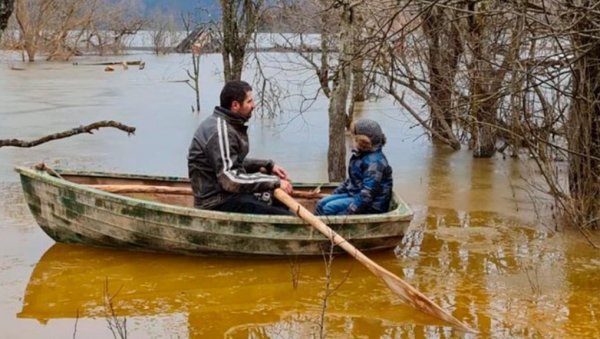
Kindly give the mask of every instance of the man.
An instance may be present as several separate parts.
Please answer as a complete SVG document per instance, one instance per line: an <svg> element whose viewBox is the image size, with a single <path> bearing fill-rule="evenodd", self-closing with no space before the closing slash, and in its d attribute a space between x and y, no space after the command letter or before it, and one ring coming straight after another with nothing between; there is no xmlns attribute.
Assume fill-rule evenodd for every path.
<svg viewBox="0 0 600 339"><path fill-rule="evenodd" d="M188 169L194 195L194 204L196 208L243 213L291 215L288 209L276 201L271 201L271 192L277 187L291 194L293 185L287 180L287 172L270 160L248 159L249 145L246 123L250 118L255 107L251 86L243 81L231 81L226 83L220 94L220 106L215 107L213 114L202 122L195 133L189 149L188 162Z"/></svg>

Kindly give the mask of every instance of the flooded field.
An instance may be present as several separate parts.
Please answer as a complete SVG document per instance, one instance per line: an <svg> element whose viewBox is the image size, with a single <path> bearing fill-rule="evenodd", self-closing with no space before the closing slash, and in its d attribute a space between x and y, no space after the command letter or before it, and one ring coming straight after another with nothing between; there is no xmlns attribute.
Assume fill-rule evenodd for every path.
<svg viewBox="0 0 600 339"><path fill-rule="evenodd" d="M27 149L0 148L0 292L0 324L5 338L75 337L80 338L112 338L111 326L125 319L128 338L296 338L319 337L322 325L327 338L420 338L479 337L457 331L403 304L368 271L348 256L337 257L333 263L333 286L337 286L322 317L326 282L323 258L296 260L240 260L163 255L55 244L37 225L26 207L14 167L45 161L55 167L179 176L187 176L186 150L197 124L213 110L221 87L220 55L203 56L201 67L201 113L191 112L195 93L184 83L190 55L156 56L145 54L106 58L85 58L73 63L20 63L16 54L0 53L0 139L17 138L29 140L101 120L114 120L138 128L132 137L113 129L102 129L91 135L80 135ZM536 177L528 166L510 158L473 159L467 150L456 152L431 146L418 128L391 101L384 100L362 104L359 115L380 121L389 139L384 150L394 170L395 191L410 203L416 214L408 233L397 249L368 256L412 284L451 313L480 332L480 337L559 338L600 337L600 256L579 233L570 232L556 233L544 216L545 200L530 201L537 194L526 183ZM299 96L282 100L283 113L274 118L260 118L257 111L250 124L251 155L271 158L286 168L294 181L326 181L327 102L320 98L304 113L298 116ZM96 61L135 60L145 60L145 70L116 68L114 72L104 72L102 66L85 65ZM273 68L282 83L289 78L290 91L302 88L308 97L316 84L301 82L306 75L296 69L293 77ZM272 54L267 60L287 60L289 56ZM254 73L250 68L245 78L251 79Z"/></svg>

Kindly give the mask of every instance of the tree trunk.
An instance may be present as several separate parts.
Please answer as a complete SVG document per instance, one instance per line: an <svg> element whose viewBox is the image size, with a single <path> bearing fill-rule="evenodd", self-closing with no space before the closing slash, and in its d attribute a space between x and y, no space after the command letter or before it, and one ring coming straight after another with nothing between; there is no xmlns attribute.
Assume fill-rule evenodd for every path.
<svg viewBox="0 0 600 339"><path fill-rule="evenodd" d="M471 114L475 119L476 123L471 126L471 145L473 152L473 156L477 158L489 158L495 155L496 149L496 144L497 136L495 124L495 105L490 104L491 99L482 91L480 84L474 83L471 88L472 89L471 98ZM476 78L480 73L476 71ZM472 79L476 82L478 80Z"/></svg>
<svg viewBox="0 0 600 339"><path fill-rule="evenodd" d="M231 47L234 43L234 35L237 35L237 27L234 12L234 4L228 0L221 0L222 14L222 23L223 39L221 49L224 71L224 78L225 82L235 80L232 76L231 55Z"/></svg>
<svg viewBox="0 0 600 339"><path fill-rule="evenodd" d="M37 40L38 32L35 30L31 21L32 19L29 14L25 6L24 0L17 0L15 8L15 16L18 24L21 30L21 38L23 42L23 48L27 55L29 62L35 62L35 55L37 51Z"/></svg>
<svg viewBox="0 0 600 339"><path fill-rule="evenodd" d="M321 37L321 63L320 67L318 71L318 76L320 85L326 97L330 98L331 92L329 85L329 64L328 59L329 53L328 48L329 38L329 34L326 32L322 32Z"/></svg>
<svg viewBox="0 0 600 339"><path fill-rule="evenodd" d="M334 89L330 100L329 113L329 137L328 160L328 177L330 182L338 182L345 180L346 168L346 140L345 131L346 125L345 104L346 98L344 95L344 85L338 84Z"/></svg>
<svg viewBox="0 0 600 339"><path fill-rule="evenodd" d="M0 39L2 36L2 32L6 29L8 22L8 21L12 14L14 7L14 0L0 0Z"/></svg>
<svg viewBox="0 0 600 339"><path fill-rule="evenodd" d="M471 14L468 18L472 57L470 80L471 84L470 89L470 115L476 123L471 126L471 145L474 157L483 158L488 158L493 156L496 151L496 135L495 102L493 97L494 93L489 93L488 78L492 75L490 70L489 59L484 58L484 38L483 33L485 26L485 19L483 11L477 11L476 6L479 0L469 2L468 7Z"/></svg>
<svg viewBox="0 0 600 339"><path fill-rule="evenodd" d="M579 208L581 220L575 220L582 227L600 228L600 75L600 64L598 60L600 53L600 42L595 36L576 33L572 43L575 49L575 63L573 71L573 96L568 125L568 149L573 152L569 158L569 188L571 196ZM576 32L593 31L595 27L588 21L582 23Z"/></svg>
<svg viewBox="0 0 600 339"><path fill-rule="evenodd" d="M241 80L244 63L245 57L245 45L241 45L239 44L233 49L233 53L231 55L231 80Z"/></svg>
<svg viewBox="0 0 600 339"><path fill-rule="evenodd" d="M358 13L355 13L355 17L352 24L353 34L353 43L352 78L352 103L359 102L364 102L366 99L366 86L364 72L365 72L364 67L365 58L360 46L364 46L364 42L362 38L362 26L364 25L365 21L362 15Z"/></svg>
<svg viewBox="0 0 600 339"><path fill-rule="evenodd" d="M364 102L366 99L366 86L364 74L364 66L363 68L364 60L364 56L360 55L356 56L352 63L352 77L353 79L352 84L353 102ZM355 41L355 47L357 42L359 41Z"/></svg>
<svg viewBox="0 0 600 339"><path fill-rule="evenodd" d="M317 70L317 74L319 81L320 87L323 92L328 99L331 95L331 90L329 86L329 47L331 36L329 32L331 24L330 21L330 14L327 10L322 10L320 17L320 27L321 31L320 33L321 37L320 46L321 50L320 61L321 61L319 69ZM326 0L321 0L322 2L323 8L327 8L329 5Z"/></svg>
<svg viewBox="0 0 600 339"><path fill-rule="evenodd" d="M347 102L350 88L352 72L352 56L353 38L352 15L353 10L348 1L345 1L342 5L342 12L340 32L340 47L339 62L330 99L329 112L329 137L328 160L328 173L329 181L335 182L344 180L346 169L346 152L345 131L348 119L347 112Z"/></svg>
<svg viewBox="0 0 600 339"><path fill-rule="evenodd" d="M458 61L463 51L460 33L455 24L447 20L442 9L437 7L432 7L425 15L423 22L423 30L428 42L428 61L427 65L429 73L430 90L430 114L431 128L437 133L433 134L435 140L448 144L455 149L460 149L460 144L452 129L454 120L452 110L452 93L454 86L454 81L458 68Z"/></svg>
<svg viewBox="0 0 600 339"><path fill-rule="evenodd" d="M523 21L519 18L512 18L512 20L499 22L490 16L497 8L487 9L489 2L473 1L468 2L468 9L471 14L468 17L468 28L471 56L471 61L468 67L469 71L470 91L469 114L473 122L467 126L471 134L470 146L474 157L488 158L493 156L497 149L496 144L498 137L498 107L505 93L503 89L506 76L509 69L518 69L516 61L520 59L520 53L523 42ZM497 36L510 36L508 44ZM493 51L502 51L502 61L499 66L498 52ZM516 71L512 75L513 82L517 80L518 75ZM502 27L502 31L496 32L490 32L498 27Z"/></svg>
<svg viewBox="0 0 600 339"><path fill-rule="evenodd" d="M224 75L225 81L236 80L241 80L245 57L246 48L252 36L256 31L260 17L259 11L262 6L263 0L221 0L222 14L222 21L223 39L221 49L224 66Z"/></svg>

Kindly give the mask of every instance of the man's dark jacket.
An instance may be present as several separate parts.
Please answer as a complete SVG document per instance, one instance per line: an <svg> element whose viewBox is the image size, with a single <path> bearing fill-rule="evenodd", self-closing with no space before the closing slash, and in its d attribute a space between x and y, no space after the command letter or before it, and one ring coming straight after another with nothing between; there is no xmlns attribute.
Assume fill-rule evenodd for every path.
<svg viewBox="0 0 600 339"><path fill-rule="evenodd" d="M237 194L271 191L280 186L280 180L277 176L261 173L261 170L270 174L274 163L269 160L246 159L249 149L246 121L238 115L224 108L217 106L212 115L202 122L195 133L189 149L188 160L188 169L194 196L194 204L196 208L210 209L223 203Z"/></svg>

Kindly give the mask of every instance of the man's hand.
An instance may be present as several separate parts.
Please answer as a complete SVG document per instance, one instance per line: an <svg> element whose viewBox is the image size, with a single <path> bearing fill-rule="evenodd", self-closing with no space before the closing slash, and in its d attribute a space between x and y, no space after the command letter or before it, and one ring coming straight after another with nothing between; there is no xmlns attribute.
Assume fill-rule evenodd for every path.
<svg viewBox="0 0 600 339"><path fill-rule="evenodd" d="M293 187L291 183L287 180L283 179L281 179L280 184L280 188L290 195L293 193Z"/></svg>
<svg viewBox="0 0 600 339"><path fill-rule="evenodd" d="M280 179L285 180L289 179L288 178L288 173L281 167L277 165L273 165L272 171L272 174L277 175Z"/></svg>

